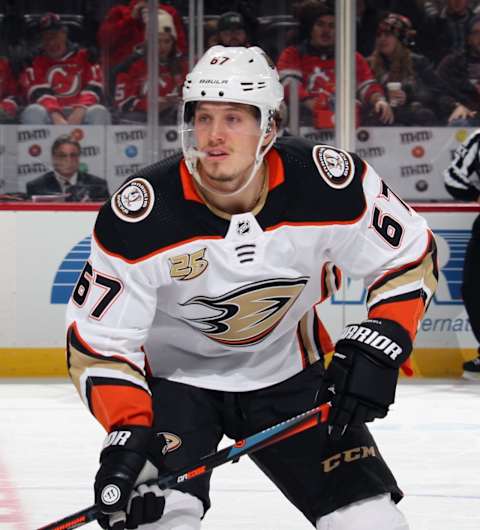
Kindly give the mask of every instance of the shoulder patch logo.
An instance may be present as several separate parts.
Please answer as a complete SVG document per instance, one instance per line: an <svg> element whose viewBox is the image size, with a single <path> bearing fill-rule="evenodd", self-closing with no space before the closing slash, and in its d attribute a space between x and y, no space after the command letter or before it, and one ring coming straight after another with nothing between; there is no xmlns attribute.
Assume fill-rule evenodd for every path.
<svg viewBox="0 0 480 530"><path fill-rule="evenodd" d="M352 180L355 172L354 164L350 155L346 152L342 150L328 146L316 145L313 149L312 153L313 159L322 177L329 186L336 189L342 189L348 186Z"/></svg>
<svg viewBox="0 0 480 530"><path fill-rule="evenodd" d="M133 223L138 222L146 218L150 213L153 207L155 200L154 190L149 182L142 178L134 178L123 186L112 196L111 203L112 209L119 218L125 221Z"/></svg>

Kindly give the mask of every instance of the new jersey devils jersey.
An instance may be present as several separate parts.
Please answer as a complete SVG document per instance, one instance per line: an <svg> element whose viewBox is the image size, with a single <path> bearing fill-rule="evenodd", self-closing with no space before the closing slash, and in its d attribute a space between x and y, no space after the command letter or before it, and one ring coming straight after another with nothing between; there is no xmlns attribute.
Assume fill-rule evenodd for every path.
<svg viewBox="0 0 480 530"><path fill-rule="evenodd" d="M335 94L335 58L312 54L301 46L290 46L283 51L278 60L278 70L282 83L286 77L292 75L302 79L302 84L299 89L299 95L301 99L324 93L331 95ZM375 79L365 58L360 54L356 52L355 57L357 89L357 98L363 102L367 102L373 93L383 93L382 87Z"/></svg>
<svg viewBox="0 0 480 530"><path fill-rule="evenodd" d="M65 107L90 106L99 103L103 96L103 83L99 65L90 61L87 50L83 49L71 48L62 59L52 59L43 54L34 58L31 66L25 69L21 76L20 81L28 102L42 104L49 112L60 111Z"/></svg>
<svg viewBox="0 0 480 530"><path fill-rule="evenodd" d="M120 73L117 77L115 89L115 103L118 108L123 111L137 111L146 112L148 108L148 68L147 63L144 57L140 57L137 61L134 62L126 72ZM158 94L159 98L176 96L174 97L180 97L181 87L188 70L188 65L184 59L180 58L176 61L177 72L173 71L168 63L160 63L158 70Z"/></svg>
<svg viewBox="0 0 480 530"><path fill-rule="evenodd" d="M330 295L339 282L339 269L354 278L364 278L368 291L367 305L370 317L393 319L405 327L413 338L426 305L435 287L436 264L433 238L424 220L401 201L365 162L355 155L326 145L316 145L299 138L288 137L278 141L267 156L268 174L264 191L253 211L229 216L211 206L200 196L180 156L155 164L128 180L102 209L95 224L91 255L79 280L67 310L69 371L84 401L107 429L117 424L150 424L152 412L146 376L151 375L205 388L233 391L247 391L272 385L290 377L321 358L330 346L314 307Z"/></svg>

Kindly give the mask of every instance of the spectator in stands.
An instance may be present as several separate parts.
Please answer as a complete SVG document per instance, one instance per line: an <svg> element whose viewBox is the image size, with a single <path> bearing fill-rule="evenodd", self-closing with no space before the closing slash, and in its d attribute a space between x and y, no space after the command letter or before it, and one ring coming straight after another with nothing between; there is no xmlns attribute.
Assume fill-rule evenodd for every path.
<svg viewBox="0 0 480 530"><path fill-rule="evenodd" d="M0 123L14 123L16 119L18 108L18 86L11 69L9 61L4 57L0 57Z"/></svg>
<svg viewBox="0 0 480 530"><path fill-rule="evenodd" d="M135 50L138 45L142 45L145 40L146 25L148 18L147 2L143 0L131 0L128 5L115 5L107 13L105 19L100 26L97 37L101 52L101 62L107 86L110 86L109 73L128 58ZM181 17L177 10L171 5L159 3L158 7L173 17L177 39L177 47L184 55L187 51L187 41L185 31Z"/></svg>
<svg viewBox="0 0 480 530"><path fill-rule="evenodd" d="M231 46L249 46L253 45L254 39L252 24L247 22L246 18L241 13L230 11L221 15L218 21L217 30L218 40L218 44L228 47Z"/></svg>
<svg viewBox="0 0 480 530"><path fill-rule="evenodd" d="M58 125L97 124L107 124L110 119L109 113L103 105L103 83L99 65L93 61L86 49L81 49L69 42L66 28L62 24L58 14L49 13L41 17L38 28L40 35L40 53L33 58L30 66L21 73L20 82L28 105L21 115L21 121L25 124L54 124Z"/></svg>
<svg viewBox="0 0 480 530"><path fill-rule="evenodd" d="M415 32L409 19L405 16L390 12L378 25L375 49L372 55L368 60L378 82L382 84L387 95L394 114L394 121L396 125L403 125L432 126L446 123L447 119L456 107L455 101L447 93L447 88L436 74L433 66L426 57L412 52L414 41Z"/></svg>
<svg viewBox="0 0 480 530"><path fill-rule="evenodd" d="M219 45L218 30L218 20L211 20L205 21L204 26L204 46L205 50L215 45Z"/></svg>
<svg viewBox="0 0 480 530"><path fill-rule="evenodd" d="M288 47L282 51L278 60L278 69L281 80L287 90L292 78L300 81L299 94L301 105L301 122L309 124L313 123L317 128L329 128L333 126L335 106L335 22L334 9L330 4L312 0L306 0L296 6L296 16L300 23L300 34L306 36L298 45ZM387 101L382 86L376 82L365 58L357 52L355 58L357 82L357 124L372 125L389 124L393 123L393 113Z"/></svg>
<svg viewBox="0 0 480 530"><path fill-rule="evenodd" d="M450 94L459 104L449 119L449 124L456 126L476 126L480 124L478 113L480 109L480 15L477 15L470 20L466 34L466 45L464 50L455 52L448 55L441 61L437 68L437 73L447 87Z"/></svg>
<svg viewBox="0 0 480 530"><path fill-rule="evenodd" d="M425 2L424 7L424 16L419 33L419 40L418 45L419 49L437 65L445 55L455 52L459 52L464 49L467 33L467 29L474 15L474 11L470 6L470 0L446 0L446 2ZM398 12L404 14L408 14L403 12L405 2L397 0L392 7L393 11L398 5Z"/></svg>
<svg viewBox="0 0 480 530"><path fill-rule="evenodd" d="M158 92L159 120L161 124L176 124L177 105L181 94L181 90L188 68L187 62L181 54L177 46L177 33L173 18L168 12L160 10L158 17L158 45L159 67ZM133 55L125 61L124 65L118 68L119 72L116 77L115 98L115 106L121 113L121 121L127 121L142 122L146 121L148 106L148 68L146 58L146 44L137 49Z"/></svg>
<svg viewBox="0 0 480 530"><path fill-rule="evenodd" d="M480 202L480 130L476 130L458 147L449 166L444 172L444 181L447 190L454 198L463 201L471 201ZM472 227L471 237L466 251L463 269L462 294L465 307L473 332L478 344L480 344L480 216L476 217ZM478 347L477 357L463 364L464 378L480 380L480 347Z"/></svg>
<svg viewBox="0 0 480 530"><path fill-rule="evenodd" d="M52 145L51 150L53 170L27 183L26 187L28 196L49 195L59 194L62 199L69 202L105 201L109 196L107 184L105 180L85 172L80 169L79 161L81 153L81 147L79 143L66 134L57 138Z"/></svg>

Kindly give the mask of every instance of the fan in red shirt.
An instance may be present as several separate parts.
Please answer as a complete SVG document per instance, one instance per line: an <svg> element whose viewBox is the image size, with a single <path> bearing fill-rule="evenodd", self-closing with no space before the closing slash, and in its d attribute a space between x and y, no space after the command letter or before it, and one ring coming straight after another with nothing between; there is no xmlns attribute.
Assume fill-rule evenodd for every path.
<svg viewBox="0 0 480 530"><path fill-rule="evenodd" d="M68 41L67 30L57 14L49 13L40 18L39 26L41 51L34 58L30 66L23 71L20 77L21 86L28 105L20 117L23 124L55 124L59 125L98 124L107 124L110 120L109 111L102 105L103 97L103 82L99 65L92 60L87 50L80 48Z"/></svg>
<svg viewBox="0 0 480 530"><path fill-rule="evenodd" d="M159 59L158 94L159 116L160 123L176 124L176 117L177 105L180 99L181 88L188 69L187 62L180 52L177 45L177 33L173 18L168 12L159 9L158 22L158 53ZM148 108L148 67L146 59L146 44L138 47L134 54L129 57L123 65L119 66L115 84L115 106L121 113L120 121L146 121L146 115Z"/></svg>
<svg viewBox="0 0 480 530"><path fill-rule="evenodd" d="M118 5L111 8L108 12L98 31L97 38L101 51L101 61L105 78L110 71L125 61L134 51L136 47L144 42L146 24L148 16L147 2L143 0L131 0L129 5ZM177 45L180 52L186 55L187 47L187 40L181 16L175 8L170 5L159 3L158 8L170 14L173 20L177 37Z"/></svg>
<svg viewBox="0 0 480 530"><path fill-rule="evenodd" d="M8 60L4 57L0 57L0 123L9 123L15 120L18 109L17 101L18 91L17 83L14 77Z"/></svg>
<svg viewBox="0 0 480 530"><path fill-rule="evenodd" d="M331 128L334 124L335 100L335 22L334 9L325 3L308 0L298 6L296 15L300 22L300 33L308 37L295 46L290 46L283 50L278 60L278 69L281 80L288 94L291 78L299 79L299 97L301 104L301 111L307 123L313 123L318 128ZM356 93L357 112L356 117L357 124L370 125L391 124L393 120L393 113L386 99L381 85L377 83L364 57L356 52L355 57L357 82Z"/></svg>

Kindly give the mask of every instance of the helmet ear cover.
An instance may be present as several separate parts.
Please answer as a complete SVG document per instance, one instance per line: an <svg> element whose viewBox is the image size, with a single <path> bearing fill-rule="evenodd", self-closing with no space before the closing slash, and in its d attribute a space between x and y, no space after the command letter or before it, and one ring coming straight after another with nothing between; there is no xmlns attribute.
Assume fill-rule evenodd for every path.
<svg viewBox="0 0 480 530"><path fill-rule="evenodd" d="M191 104L186 104L184 107L184 119L185 123L193 123L193 121L196 109L198 103L197 101L193 101L189 103Z"/></svg>

